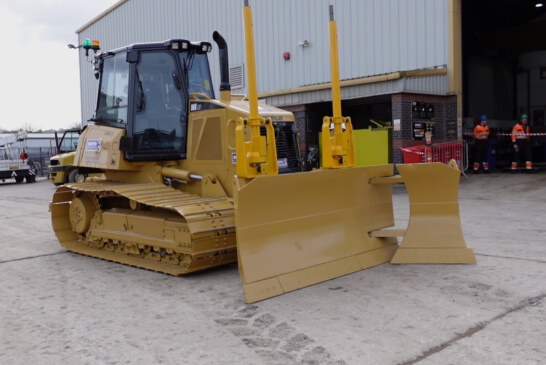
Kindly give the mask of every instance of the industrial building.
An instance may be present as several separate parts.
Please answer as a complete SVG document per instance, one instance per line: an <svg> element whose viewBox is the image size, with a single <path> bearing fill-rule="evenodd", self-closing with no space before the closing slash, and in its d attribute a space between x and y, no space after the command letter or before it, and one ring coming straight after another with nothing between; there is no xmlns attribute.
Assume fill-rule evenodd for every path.
<svg viewBox="0 0 546 365"><path fill-rule="evenodd" d="M422 144L425 128L432 129L434 142L466 139L480 114L488 114L495 142L497 165L502 166L510 151L503 151L506 135L521 113L528 113L533 132L543 132L546 88L546 8L537 1L525 0L291 0L250 1L253 11L259 98L266 103L289 110L295 114L300 132L300 145L304 156L318 144L318 133L324 116L331 115L330 66L328 33L329 5L333 5L338 29L342 107L343 116L351 116L355 129L366 129L372 126L371 119L392 127L392 161L402 162L401 147ZM219 31L228 42L231 89L235 93L246 94L242 0L122 0L77 30L80 44L87 38L100 40L102 52L133 43L157 41L175 38L212 41L212 31ZM93 54L80 53L82 120L89 120L93 115L96 102L97 83L90 62ZM218 49L214 47L209 59L217 95L219 83ZM534 140L534 158L538 163L545 160L544 141L537 136Z"/></svg>

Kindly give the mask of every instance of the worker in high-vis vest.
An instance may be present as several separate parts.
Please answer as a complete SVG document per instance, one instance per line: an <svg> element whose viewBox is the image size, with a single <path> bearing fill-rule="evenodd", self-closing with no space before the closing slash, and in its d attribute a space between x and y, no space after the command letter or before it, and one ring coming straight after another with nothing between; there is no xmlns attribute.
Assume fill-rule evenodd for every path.
<svg viewBox="0 0 546 365"><path fill-rule="evenodd" d="M528 124L528 114L522 114L520 120L513 128L511 136L514 152L511 168L512 170L516 170L521 156L525 159L525 167L528 171L532 169L532 158L530 138L530 128Z"/></svg>
<svg viewBox="0 0 546 365"><path fill-rule="evenodd" d="M481 115L480 119L480 123L475 126L473 130L473 137L475 144L474 153L475 151L474 157L473 172L476 173L478 172L481 164L483 165L483 169L486 174L489 170L488 157L488 152L489 145L488 141L489 137L489 132L488 119L486 115Z"/></svg>

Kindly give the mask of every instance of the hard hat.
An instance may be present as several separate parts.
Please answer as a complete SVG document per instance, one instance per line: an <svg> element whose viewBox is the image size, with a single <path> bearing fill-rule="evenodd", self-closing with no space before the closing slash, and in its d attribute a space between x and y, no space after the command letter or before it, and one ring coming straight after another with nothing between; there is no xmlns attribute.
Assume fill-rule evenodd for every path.
<svg viewBox="0 0 546 365"><path fill-rule="evenodd" d="M521 115L521 119L528 119L528 115L524 113L524 114Z"/></svg>
<svg viewBox="0 0 546 365"><path fill-rule="evenodd" d="M483 121L487 121L488 119L486 115L481 115L480 120Z"/></svg>

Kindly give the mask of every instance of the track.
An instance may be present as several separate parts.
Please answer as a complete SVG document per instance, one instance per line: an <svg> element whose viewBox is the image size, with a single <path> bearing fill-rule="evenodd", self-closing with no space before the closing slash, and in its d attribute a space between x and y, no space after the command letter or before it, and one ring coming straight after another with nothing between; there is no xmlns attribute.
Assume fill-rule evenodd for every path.
<svg viewBox="0 0 546 365"><path fill-rule="evenodd" d="M53 228L60 243L70 251L107 260L177 276L236 261L236 249L233 202L227 198L205 198L191 194L160 184L128 184L106 181L69 184L59 187L55 193L50 207Z"/></svg>

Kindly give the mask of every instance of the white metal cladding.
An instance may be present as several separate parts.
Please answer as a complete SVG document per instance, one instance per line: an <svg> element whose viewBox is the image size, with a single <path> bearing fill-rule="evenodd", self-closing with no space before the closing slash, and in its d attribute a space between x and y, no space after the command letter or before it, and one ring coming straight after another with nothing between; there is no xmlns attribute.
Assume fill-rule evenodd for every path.
<svg viewBox="0 0 546 365"><path fill-rule="evenodd" d="M409 93L445 95L449 94L448 79L448 75L435 75L431 76L404 78L377 83L372 83L342 87L341 94L342 99L353 99L406 92ZM323 89L311 91L270 96L266 98L266 103L272 105L298 105L331 100L331 89Z"/></svg>
<svg viewBox="0 0 546 365"><path fill-rule="evenodd" d="M333 4L338 33L340 68L340 78L344 80L399 71L422 69L445 65L448 61L448 0L250 0L253 18L259 93L330 82L329 37L328 33L329 5ZM243 0L128 0L93 23L80 30L79 37L80 45L84 38L100 39L102 51L137 42L160 41L171 38L212 41L212 32L217 29L227 40L231 67L245 64L242 10ZM80 59L83 121L90 119L95 106L97 85L90 65L83 55ZM436 84L438 78L420 78L419 91L435 93L440 89L447 89ZM217 49L215 45L209 57L217 93L219 82L219 66ZM323 93L311 93L304 99L313 102L322 101ZM389 90L389 87L365 85L363 91L374 87ZM290 60L284 60L283 52L290 52ZM358 89L351 97L365 97L367 93L358 96ZM306 47L299 45L305 40L310 44Z"/></svg>

